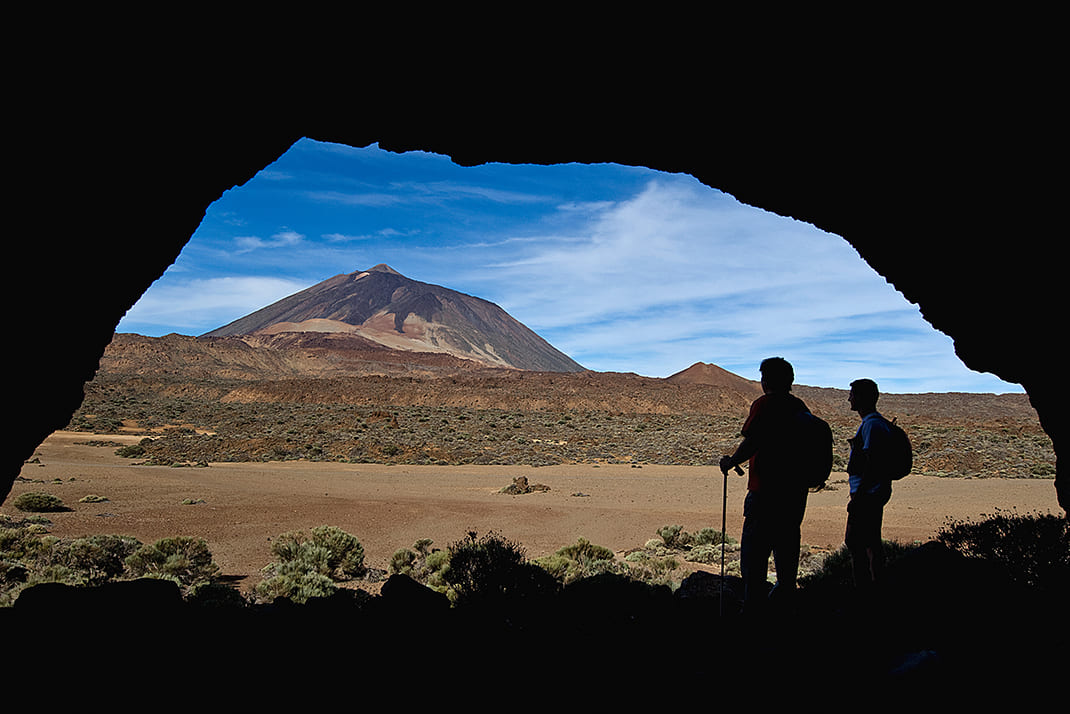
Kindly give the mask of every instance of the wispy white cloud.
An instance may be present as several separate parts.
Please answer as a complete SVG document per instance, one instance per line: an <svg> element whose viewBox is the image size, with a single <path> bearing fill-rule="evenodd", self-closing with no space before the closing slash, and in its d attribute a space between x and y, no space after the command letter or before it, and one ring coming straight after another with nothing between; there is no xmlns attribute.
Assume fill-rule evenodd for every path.
<svg viewBox="0 0 1070 714"><path fill-rule="evenodd" d="M309 284L283 278L256 276L182 280L161 280L129 310L116 328L118 332L136 332L142 334L161 334L160 327L165 327L166 331L187 334L202 334L308 287Z"/></svg>
<svg viewBox="0 0 1070 714"><path fill-rule="evenodd" d="M234 238L234 243L237 247L237 253L244 253L265 249L292 248L303 242L305 236L293 230L285 229L272 235L268 240L255 236L239 236Z"/></svg>
<svg viewBox="0 0 1070 714"><path fill-rule="evenodd" d="M745 207L732 198L686 180L656 180L631 200L599 205L566 236L499 243L482 247L509 247L511 252L491 253L490 259L465 275L506 309L586 367L601 371L631 371L650 376L666 376L701 360L752 373L764 356L783 355L794 362L801 381L824 386L846 384L859 376L883 377L906 392L929 388L950 371L963 377L961 383L985 381L956 362L948 340L925 323L918 309L864 263L845 241L809 225Z"/></svg>
<svg viewBox="0 0 1070 714"><path fill-rule="evenodd" d="M396 182L390 185L390 191L358 189L348 191L338 190L308 190L303 192L304 197L312 201L349 206L384 208L404 204L446 204L460 200L474 200L506 205L531 204L546 201L544 197L521 191L512 191L451 182L439 181L435 182Z"/></svg>
<svg viewBox="0 0 1070 714"><path fill-rule="evenodd" d="M313 190L303 192L303 196L311 201L324 203L353 206L376 208L382 208L405 202L404 198L398 194L378 191L359 191Z"/></svg>

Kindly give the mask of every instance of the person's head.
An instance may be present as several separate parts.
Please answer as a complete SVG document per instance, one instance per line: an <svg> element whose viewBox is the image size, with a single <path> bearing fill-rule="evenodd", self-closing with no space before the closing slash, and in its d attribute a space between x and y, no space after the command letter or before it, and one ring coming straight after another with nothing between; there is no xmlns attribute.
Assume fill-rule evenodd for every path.
<svg viewBox="0 0 1070 714"><path fill-rule="evenodd" d="M864 414L875 410L876 405L879 395L877 384L872 380L864 378L851 382L848 398L852 410Z"/></svg>
<svg viewBox="0 0 1070 714"><path fill-rule="evenodd" d="M780 357L773 357L763 360L760 365L761 382L765 392L785 392L790 391L794 380L794 372L790 363Z"/></svg>

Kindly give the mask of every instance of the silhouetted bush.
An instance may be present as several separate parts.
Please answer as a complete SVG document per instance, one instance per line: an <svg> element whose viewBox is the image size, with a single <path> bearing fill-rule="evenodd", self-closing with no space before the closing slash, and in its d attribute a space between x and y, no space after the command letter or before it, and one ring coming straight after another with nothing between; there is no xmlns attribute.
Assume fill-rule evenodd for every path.
<svg viewBox="0 0 1070 714"><path fill-rule="evenodd" d="M213 582L203 582L190 588L186 596L186 601L201 608L218 608L224 609L244 608L250 604L237 589L225 584Z"/></svg>
<svg viewBox="0 0 1070 714"><path fill-rule="evenodd" d="M523 548L493 532L479 538L471 531L464 539L449 545L449 565L442 570L442 577L448 588L447 594L455 605L500 604L506 601L535 597L556 592L557 584L551 575L537 565L527 562Z"/></svg>
<svg viewBox="0 0 1070 714"><path fill-rule="evenodd" d="M852 561L850 553L846 546L841 547L824 557L819 567L812 572L800 576L799 583L801 587L819 586L837 588L850 588L854 586ZM895 541L883 540L882 544L884 552L886 565L890 565L914 549L915 545L906 545Z"/></svg>
<svg viewBox="0 0 1070 714"><path fill-rule="evenodd" d="M997 509L996 513L979 521L949 521L936 536L937 541L968 558L982 559L998 568L1013 582L1030 587L1045 589L1066 588L1070 583L1070 520L1050 514L1021 514L1002 512Z"/></svg>

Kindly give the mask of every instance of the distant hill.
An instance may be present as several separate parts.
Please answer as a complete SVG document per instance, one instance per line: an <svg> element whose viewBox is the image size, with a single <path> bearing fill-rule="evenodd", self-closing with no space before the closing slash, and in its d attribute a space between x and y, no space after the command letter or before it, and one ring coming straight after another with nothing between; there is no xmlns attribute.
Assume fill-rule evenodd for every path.
<svg viewBox="0 0 1070 714"><path fill-rule="evenodd" d="M584 368L492 302L444 287L409 279L383 263L366 270L335 276L207 333L201 337L267 336L294 333L323 333L355 335L386 348L408 352L437 353L474 361L489 366L549 372L582 372Z"/></svg>
<svg viewBox="0 0 1070 714"><path fill-rule="evenodd" d="M713 364L698 362L690 367L666 378L666 382L682 385L703 385L723 388L756 398L763 393L759 383L742 377Z"/></svg>

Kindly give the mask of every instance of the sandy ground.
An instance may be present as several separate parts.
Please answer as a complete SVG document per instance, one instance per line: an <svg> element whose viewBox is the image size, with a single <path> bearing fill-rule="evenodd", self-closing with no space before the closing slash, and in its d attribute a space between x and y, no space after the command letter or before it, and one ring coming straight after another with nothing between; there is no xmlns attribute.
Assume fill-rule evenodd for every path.
<svg viewBox="0 0 1070 714"><path fill-rule="evenodd" d="M718 470L707 467L592 465L540 467L464 466L393 466L325 463L213 464L203 469L142 466L114 455L115 448L83 445L91 438L135 442L141 437L92 436L84 433L56 432L37 451L38 463L26 463L0 513L21 516L11 503L25 491L45 491L59 497L73 510L49 515L54 536L67 537L107 533L134 536L147 543L167 536L186 535L205 538L224 575L233 577L245 590L256 583L260 569L272 561L271 540L280 533L327 524L337 526L357 537L365 548L367 565L385 569L393 551L427 537L441 548L475 530L480 536L492 530L523 545L529 557L538 557L583 538L620 552L641 546L663 525L680 525L688 531L721 526L723 478ZM1052 480L962 479L911 476L898 483L886 513L884 537L905 542L929 539L950 519L976 518L1000 509L1059 513ZM838 547L842 542L846 485L843 474L833 474L833 489L811 494L803 527L803 541L814 546ZM726 532L739 538L746 479L733 474L728 477ZM498 493L520 475L551 490L516 496ZM106 503L79 503L88 494L107 497Z"/></svg>

